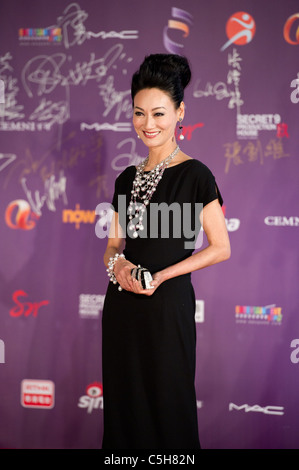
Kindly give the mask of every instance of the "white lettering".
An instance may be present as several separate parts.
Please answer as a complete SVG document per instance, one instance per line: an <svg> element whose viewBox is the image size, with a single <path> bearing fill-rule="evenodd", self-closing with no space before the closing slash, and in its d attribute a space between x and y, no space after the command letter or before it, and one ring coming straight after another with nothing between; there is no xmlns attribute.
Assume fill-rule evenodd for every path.
<svg viewBox="0 0 299 470"><path fill-rule="evenodd" d="M113 215L113 209L112 211L111 206L109 203L103 202L104 203L100 203L96 206L95 213L95 214L99 216L99 218L95 226L95 233L98 238L102 239L109 235L109 232L112 219Z"/></svg>
<svg viewBox="0 0 299 470"><path fill-rule="evenodd" d="M123 456L125 457L119 457L113 454L112 453L111 457L105 457L104 462L104 464L108 464L109 465L113 464L118 465L118 464L123 465L130 465L134 468L136 466L138 459L138 457L129 457Z"/></svg>
<svg viewBox="0 0 299 470"><path fill-rule="evenodd" d="M3 340L0 340L0 363L5 363L5 344Z"/></svg>
<svg viewBox="0 0 299 470"><path fill-rule="evenodd" d="M239 229L240 224L240 220L236 218L232 218L230 219L225 219L227 228L227 230L231 232L231 231L235 231Z"/></svg>
<svg viewBox="0 0 299 470"><path fill-rule="evenodd" d="M107 123L99 124L101 123L95 123L89 124L82 122L80 125L80 129L81 131L86 130L93 130L93 129L97 131L105 130L109 130L117 132L130 132L131 130L131 123L127 122L118 122L113 124Z"/></svg>
<svg viewBox="0 0 299 470"><path fill-rule="evenodd" d="M299 363L299 339L293 339L290 346L291 348L295 348L292 352L290 356L291 362L295 364Z"/></svg>
<svg viewBox="0 0 299 470"><path fill-rule="evenodd" d="M279 406L270 406L262 407L258 405L255 405L251 406L247 404L245 404L240 406L233 404L235 403L230 403L229 406L229 411L235 410L238 411L244 410L246 412L261 412L265 414L278 415L283 415L284 413L284 408Z"/></svg>
<svg viewBox="0 0 299 470"><path fill-rule="evenodd" d="M102 396L94 398L87 396L89 395L85 395L81 397L80 397L78 405L78 407L83 408L87 408L87 412L90 413L94 410L92 409L103 409L103 398Z"/></svg>
<svg viewBox="0 0 299 470"><path fill-rule="evenodd" d="M294 88L296 89L291 93L291 102L295 104L297 104L299 101L299 72L298 74L298 78L293 80L292 81L290 86Z"/></svg>
<svg viewBox="0 0 299 470"><path fill-rule="evenodd" d="M299 226L299 217L293 216L294 217L278 216L267 216L264 220L264 221L266 225L283 226L292 226L296 227Z"/></svg>

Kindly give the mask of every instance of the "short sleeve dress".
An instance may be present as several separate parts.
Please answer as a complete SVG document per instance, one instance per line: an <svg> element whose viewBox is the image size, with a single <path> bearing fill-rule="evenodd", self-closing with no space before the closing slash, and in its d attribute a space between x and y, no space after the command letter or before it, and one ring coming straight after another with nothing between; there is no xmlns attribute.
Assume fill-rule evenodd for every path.
<svg viewBox="0 0 299 470"><path fill-rule="evenodd" d="M194 383L195 375L196 334L195 323L195 297L190 274L185 274L166 281L159 286L152 296L140 295L123 290L119 291L117 286L109 281L103 309L102 326L102 346L104 421L103 449L199 449L196 396ZM125 257L133 263L147 268L153 273L179 262L192 254L199 229L198 218L201 207L217 199L222 205L222 198L213 175L206 165L195 159L190 159L166 169L146 210L145 229L139 237L133 238L127 229L129 222L128 216L125 212L129 204L136 167L131 165L123 171L116 180L113 201L114 210L119 213L119 219L126 235Z"/></svg>

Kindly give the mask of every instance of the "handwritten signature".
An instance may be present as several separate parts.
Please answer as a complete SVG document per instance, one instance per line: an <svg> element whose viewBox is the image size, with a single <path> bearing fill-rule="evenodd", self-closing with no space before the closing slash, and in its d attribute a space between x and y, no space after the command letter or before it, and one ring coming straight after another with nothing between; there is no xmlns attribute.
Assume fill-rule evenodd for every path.
<svg viewBox="0 0 299 470"><path fill-rule="evenodd" d="M4 105L2 110L1 108L1 118L5 118L8 120L17 120L21 119L25 116L23 112L24 106L22 105L18 105L17 101L17 97L19 90L18 79L13 77L11 74L13 72L13 68L11 64L12 57L9 52L4 55L0 57L0 77L3 81L5 85L5 100Z"/></svg>
<svg viewBox="0 0 299 470"><path fill-rule="evenodd" d="M44 183L44 192L41 196L40 190L35 190L34 193L28 188L26 178L22 178L21 185L23 189L33 212L39 216L41 216L42 212L41 210L45 203L50 211L56 211L55 201L61 197L64 203L67 204L66 185L66 178L62 172L60 172L59 179L58 181L55 181L55 176L53 175L47 180Z"/></svg>
<svg viewBox="0 0 299 470"><path fill-rule="evenodd" d="M107 116L114 107L116 108L115 113L115 118L117 121L120 117L121 113L125 113L125 118L131 118L132 114L132 107L130 95L130 90L121 91L119 92L115 90L114 83L114 77L111 75L107 78L106 83L99 85L100 92L100 96L102 96L105 107L106 108L102 116Z"/></svg>
<svg viewBox="0 0 299 470"><path fill-rule="evenodd" d="M123 171L127 166L132 165L137 165L145 158L138 155L136 151L136 141L132 138L128 138L118 143L117 148L120 149L124 146L129 145L128 151L126 153L122 153L118 155L112 160L111 164L111 168L119 172Z"/></svg>
<svg viewBox="0 0 299 470"><path fill-rule="evenodd" d="M239 88L239 84L241 76L241 67L240 63L242 60L235 48L232 53L233 54L228 54L228 65L231 67L228 72L227 77L227 82L219 81L214 84L207 82L205 88L201 88L200 81L201 80L197 79L194 86L193 95L195 98L199 98L213 96L218 100L228 99L228 108L232 109L236 107L238 113L240 112L240 108L244 103L241 98L241 94ZM229 89L228 85L233 85L235 89Z"/></svg>
<svg viewBox="0 0 299 470"><path fill-rule="evenodd" d="M61 28L64 46L68 49L72 46L76 45L80 45L84 43L86 39L97 38L101 37L103 39L111 38L115 39L115 38L124 40L129 39L138 39L138 30L124 30L120 32L111 31L109 32L102 31L95 33L91 31L87 31L84 23L88 17L88 13L82 9L80 7L78 3L72 3L66 7L62 15L57 18L57 26Z"/></svg>
<svg viewBox="0 0 299 470"><path fill-rule="evenodd" d="M51 128L53 124L57 123L58 124L62 124L68 120L70 116L70 112L69 105L68 101L64 101L54 102L43 97L36 109L29 115L29 120L47 121L47 126Z"/></svg>
<svg viewBox="0 0 299 470"><path fill-rule="evenodd" d="M65 76L61 69L68 59L67 55L63 53L57 53L50 55L39 55L34 57L27 62L22 71L21 77L24 88L29 97L33 97L34 93L39 96L46 94L50 94L58 85L65 87L72 85L86 85L87 81L94 80L100 82L112 66L116 63L123 51L123 44L116 44L107 51L104 57L96 58L95 53L90 53L89 60L82 62L77 62L74 68L70 69Z"/></svg>

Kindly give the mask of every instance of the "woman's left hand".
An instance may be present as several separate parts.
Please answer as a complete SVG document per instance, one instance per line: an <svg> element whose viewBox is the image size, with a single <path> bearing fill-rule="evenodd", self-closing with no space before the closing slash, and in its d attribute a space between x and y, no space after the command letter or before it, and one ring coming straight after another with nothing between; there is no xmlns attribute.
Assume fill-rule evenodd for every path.
<svg viewBox="0 0 299 470"><path fill-rule="evenodd" d="M152 288L146 289L144 289L141 285L139 281L134 278L133 281L133 292L137 294L143 294L149 296L151 296L163 281L163 278L162 273L158 272L152 275L153 279L150 284Z"/></svg>

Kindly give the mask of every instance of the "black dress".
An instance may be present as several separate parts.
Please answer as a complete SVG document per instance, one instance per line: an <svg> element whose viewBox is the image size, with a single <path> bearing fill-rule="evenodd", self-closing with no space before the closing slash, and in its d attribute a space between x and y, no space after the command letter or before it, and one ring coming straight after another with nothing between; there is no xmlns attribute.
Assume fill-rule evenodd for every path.
<svg viewBox="0 0 299 470"><path fill-rule="evenodd" d="M139 295L128 291L118 291L117 285L109 283L104 304L102 324L103 330L102 352L103 370L104 426L103 449L199 449L196 397L194 384L196 340L195 319L195 298L190 273L173 278L161 284L152 296ZM127 260L147 268L153 273L189 257L194 250L194 243L199 228L196 222L200 208L196 203L206 204L218 198L222 205L222 200L213 175L205 165L197 160L190 159L165 170L147 211L147 225L141 236L135 239L126 233L126 246L124 252ZM131 165L116 179L113 206L123 224L128 225L128 218L121 214L117 195L126 195L125 209L130 202L132 185L137 169ZM163 202L169 205L175 203L168 212L169 224L165 222L167 211L165 204L157 227L151 211ZM182 229L179 235L178 227Z"/></svg>

